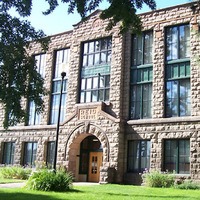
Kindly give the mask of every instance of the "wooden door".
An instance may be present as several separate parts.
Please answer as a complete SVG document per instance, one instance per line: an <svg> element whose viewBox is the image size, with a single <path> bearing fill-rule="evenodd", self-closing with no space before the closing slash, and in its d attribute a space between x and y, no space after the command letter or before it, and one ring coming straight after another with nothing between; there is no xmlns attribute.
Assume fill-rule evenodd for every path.
<svg viewBox="0 0 200 200"><path fill-rule="evenodd" d="M91 182L99 182L100 172L100 166L102 166L103 152L90 152L89 167L89 176L88 181Z"/></svg>

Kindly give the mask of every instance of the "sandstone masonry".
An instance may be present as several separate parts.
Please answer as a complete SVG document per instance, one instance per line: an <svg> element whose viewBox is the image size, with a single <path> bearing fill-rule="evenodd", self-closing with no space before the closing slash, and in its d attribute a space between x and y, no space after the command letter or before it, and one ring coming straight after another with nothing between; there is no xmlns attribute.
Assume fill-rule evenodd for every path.
<svg viewBox="0 0 200 200"><path fill-rule="evenodd" d="M119 35L119 24L110 31L104 31L109 21L102 21L99 17L100 9L91 14L85 22L81 22L75 25L73 30L55 35L51 36L50 40L49 48L46 53L45 78L44 87L51 91L53 86L52 79L54 71L55 59L55 53L57 50L70 48L69 73L68 77L65 119L60 125L58 145L57 166L65 166L67 170L73 173L76 181L89 181L89 171L85 174L80 173L81 163L80 156L83 150L81 146L83 141L89 136L93 136L98 139L102 147L103 157L102 164L99 170L100 176L98 182L105 183L109 182L122 183L141 184L141 179L140 174L128 171L127 163L129 163L129 141L150 141L150 167L164 170L165 164L164 160L165 154L165 140L178 140L187 139L190 143L190 169L188 174L176 174L177 179L185 179L189 178L198 181L200 177L200 79L200 67L197 61L200 54L199 35L199 30L200 16L198 10L191 10L191 4L184 4L168 8L145 13L140 15L143 26L143 31L153 30L153 69L152 92L152 117L149 119L130 119L131 91L130 86L131 78L132 34L129 32L124 35ZM191 116L165 118L166 106L166 97L165 93L166 87L165 73L166 33L166 27L176 26L183 24L190 24L190 77L191 99ZM112 37L112 50L110 76L109 101L105 101L80 103L80 91L83 48L83 43L89 41L95 41L98 39ZM40 125L27 126L23 123L4 131L2 125L3 117L3 106L1 106L0 137L0 162L3 163L5 152L5 143L15 143L14 159L13 163L23 165L25 153L24 148L26 143L33 142L37 143L37 149L36 158L37 162L47 162L47 144L51 141L55 141L56 135L56 124L49 124L51 112L51 94L43 97L45 104L45 108L43 114L41 112ZM43 53L39 44L33 43L29 54L36 55ZM85 119L84 112L88 113L90 109L96 114ZM28 101L23 101L24 108L28 107ZM86 164L89 170L90 160Z"/></svg>

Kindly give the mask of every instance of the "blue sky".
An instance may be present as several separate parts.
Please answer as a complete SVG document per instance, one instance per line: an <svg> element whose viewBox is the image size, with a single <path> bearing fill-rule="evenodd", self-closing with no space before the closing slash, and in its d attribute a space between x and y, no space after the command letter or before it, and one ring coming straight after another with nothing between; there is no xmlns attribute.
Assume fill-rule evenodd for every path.
<svg viewBox="0 0 200 200"><path fill-rule="evenodd" d="M37 30L41 29L46 33L44 34L50 35L59 33L74 29L73 28L73 24L77 23L81 20L80 16L76 13L68 15L67 10L68 9L67 4L60 3L60 4L56 9L54 12L49 15L46 16L42 14L42 11L45 11L48 7L48 3L45 2L45 0L33 0L33 5L32 12L31 16L26 19L31 22L32 26L34 26ZM158 0L156 1L157 5L157 9L159 8L163 8L168 7L179 4L187 3L191 1L192 0ZM107 1L104 0L101 4L99 8L100 9L104 9L108 6ZM146 12L151 10L146 6L141 10L138 10L138 13Z"/></svg>

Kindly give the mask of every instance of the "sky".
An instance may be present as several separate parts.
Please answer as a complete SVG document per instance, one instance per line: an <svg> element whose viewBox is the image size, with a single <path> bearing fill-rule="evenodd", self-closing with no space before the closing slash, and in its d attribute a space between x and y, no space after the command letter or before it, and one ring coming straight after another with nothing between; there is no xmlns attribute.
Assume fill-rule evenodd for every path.
<svg viewBox="0 0 200 200"><path fill-rule="evenodd" d="M31 22L32 26L36 28L36 30L42 29L46 35L52 35L63 32L68 31L73 29L73 25L77 23L81 20L81 17L76 12L73 14L68 14L67 11L68 7L66 3L61 3L61 0L58 0L59 4L59 5L54 11L54 12L48 15L47 16L42 14L42 12L47 10L48 8L48 3L44 0L33 0L33 4L31 16L25 19ZM157 5L157 9L162 8L169 7L175 5L191 2L193 0L156 0ZM107 8L109 4L108 4L106 0L103 0L103 1L100 6L99 9L103 9ZM146 12L151 10L146 6L144 6L142 10L138 10L138 13L141 13Z"/></svg>

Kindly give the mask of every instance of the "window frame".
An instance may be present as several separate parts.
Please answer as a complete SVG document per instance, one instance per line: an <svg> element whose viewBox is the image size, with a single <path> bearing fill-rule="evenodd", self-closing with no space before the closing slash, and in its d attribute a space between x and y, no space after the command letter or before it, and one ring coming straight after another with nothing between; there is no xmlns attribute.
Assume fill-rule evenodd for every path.
<svg viewBox="0 0 200 200"><path fill-rule="evenodd" d="M37 113L36 108L35 102L33 101L28 101L28 108L29 118L27 124L28 126L39 125L40 125L41 115L41 113ZM37 72L42 76L40 77L44 78L45 74L46 60L46 53L42 53L40 54L34 55L36 61L39 61L39 63L36 62L37 69L36 67ZM36 58L39 57L39 59ZM41 97L42 99L42 96Z"/></svg>
<svg viewBox="0 0 200 200"><path fill-rule="evenodd" d="M29 115L28 126L39 125L40 125L41 117L41 113L37 113L36 110L36 106L34 102L35 101L29 101L28 106ZM31 118L29 117L32 116ZM31 120L32 119L34 120Z"/></svg>
<svg viewBox="0 0 200 200"><path fill-rule="evenodd" d="M46 159L46 163L47 167L48 167L52 168L54 163L55 153L55 141L50 141L48 142L47 143L47 148ZM54 150L49 149L50 147L48 146L53 145L54 145ZM53 156L53 158L50 157Z"/></svg>
<svg viewBox="0 0 200 200"><path fill-rule="evenodd" d="M181 89L180 91L181 83L184 81L188 81L190 86L190 79L188 78L184 78L186 79L169 80L171 81L167 80L166 79L165 90L166 90L165 97L165 116L166 118L179 117L184 117L191 116L191 96L190 94L185 98L190 100L190 103L185 107L186 111L185 114L181 114L181 98L180 93ZM175 81L174 82L176 81L177 82L177 95L176 101L177 109L175 110L176 112L176 114L173 114L173 112L172 108L168 109L166 108L168 108L167 103L168 105L168 100L169 98L167 96L168 91L167 87L168 83ZM176 92L174 89L171 93ZM190 88L189 93L192 93L190 92L191 90L191 86ZM174 85L173 83L172 88L174 88L173 85ZM172 99L171 97L170 99ZM188 104L188 101L187 102Z"/></svg>
<svg viewBox="0 0 200 200"><path fill-rule="evenodd" d="M189 28L189 40L190 38L190 24L186 23L185 24L181 24L167 27L165 29L165 116L166 118L175 117L182 117L191 116L191 90L190 71L191 71L190 64L190 55L189 53L189 57L186 57L180 58L180 37L181 33L180 32L180 28L183 26L188 26ZM189 114L182 115L181 113L180 100L181 100L180 93L180 86L182 81L187 80L188 80L190 87L189 96L187 96L187 100L189 97L190 102L187 107L185 107L189 112ZM169 52L171 56L171 59L167 59L168 51L167 50L167 30L171 28L177 28L176 36L177 38L177 43L176 41L177 46L176 53L177 57L176 59L172 59L173 55L171 55L174 52ZM173 114L173 112L172 108L168 110L168 99L172 99L173 98L168 98L168 83L173 81L177 81L178 84L177 89L177 98L176 105L177 103L176 115ZM180 70L181 65L185 65L186 66L189 62L189 72L186 72L186 68L185 71L185 75L181 75ZM170 66L172 69L172 66L178 66L177 69L178 70L176 75L172 75L172 71L171 74L169 77L168 73ZM190 46L188 47L189 46L185 47L190 49ZM175 90L171 91L173 93L174 91ZM170 113L172 114L167 114ZM187 53L187 49L186 50Z"/></svg>
<svg viewBox="0 0 200 200"><path fill-rule="evenodd" d="M89 103L94 102L109 101L110 97L110 70L111 66L112 48L112 37L104 37L106 38L101 38L94 40L86 41L82 43L81 60L80 82L79 103ZM101 62L101 54L106 54L105 62ZM91 65L88 64L89 56L92 56L93 61ZM101 44L106 41L106 47L105 49L101 49ZM93 43L93 51L89 52L89 45ZM87 83L91 78L91 87L87 88ZM95 55L98 55L99 59L97 60L100 62L96 63L95 62ZM99 45L99 50L96 51L96 43L100 44ZM88 57L86 59L86 65L84 65L84 57ZM94 86L94 81L96 81L95 86L96 84L96 87L92 87ZM104 79L104 82L101 82L101 79ZM85 45L87 48L87 50L85 50ZM103 83L104 85L100 84Z"/></svg>
<svg viewBox="0 0 200 200"><path fill-rule="evenodd" d="M81 64L82 68L86 67L97 66L111 63L111 56L109 61L108 59L109 57L110 56L112 55L112 38L110 37L103 37L98 39L86 41L82 43L82 60ZM106 53L106 57L105 62L101 62L101 55L102 53ZM95 63L95 54L99 54L99 63ZM106 48L104 49L102 49L102 44L103 40L106 40ZM89 63L88 65L89 56L91 56L91 54L93 58L92 61L93 59L91 66ZM96 50L96 46L94 45L98 42L99 44L99 50ZM87 57L86 65L84 65L84 56L88 56ZM93 51L90 51L90 44L93 43ZM85 46L87 46L87 50L85 50ZM110 55L109 53L110 51Z"/></svg>
<svg viewBox="0 0 200 200"><path fill-rule="evenodd" d="M175 153L176 157L176 161L175 163L176 167L175 172L176 174L190 174L190 162L191 164L190 157L191 157L190 154L190 139L186 138L184 139L165 139L164 142L164 153L163 166L163 170L165 171L169 171L170 173L170 170L166 168L166 142L169 141L170 141L170 146L172 142L175 141L176 143L176 147L175 151L176 151ZM179 154L180 150L179 145L181 141L188 141L189 143L189 169L188 173L187 172L185 173L179 173L180 169L179 171L179 168L181 164L179 161L180 159L180 152Z"/></svg>
<svg viewBox="0 0 200 200"><path fill-rule="evenodd" d="M131 43L131 67L137 67L135 66L146 67L151 66L152 68L153 64L153 50L154 46L153 45L154 41L153 43L154 37L153 30L149 29L151 30L144 31L142 32L141 39L141 61L143 62L139 63L137 61L135 65L134 62L134 37L137 37L137 41L139 37L134 34L132 34ZM152 51L151 62L145 63L144 58L145 58L144 53L145 55L145 37L148 33L152 33L152 42L151 47ZM137 56L135 59L137 60Z"/></svg>
<svg viewBox="0 0 200 200"><path fill-rule="evenodd" d="M151 141L149 140L130 140L128 141L127 158L127 172L130 173L142 173L147 167L147 169L150 168L151 158ZM132 147L133 149L134 145L139 144L139 153L138 164L137 168L138 169L134 168L134 164L133 162L132 164L133 166L130 167L129 165L131 165L130 160L131 159L133 159L132 163L136 158L137 160L137 157L134 157L133 153L132 151L132 156L130 156L130 147L132 142L133 147ZM141 149L141 144L142 142L146 142L145 144L147 148L146 150L145 148L145 152L147 152L147 155L149 154L149 156L147 156L145 158L147 161L149 158L149 162L148 165L150 166L145 166L145 168L143 169L141 166L141 157L142 159L141 152L142 152ZM136 147L136 152L137 156L138 154L137 150L138 150ZM149 146L149 150L148 148ZM133 169L130 169L131 168Z"/></svg>
<svg viewBox="0 0 200 200"><path fill-rule="evenodd" d="M152 118L152 101L153 101L152 97L153 87L152 89L153 83L153 41L154 39L153 34L153 30L148 30L143 32L140 41L141 39L141 46L140 48L142 53L140 54L142 55L141 60L142 62L138 64L137 59L138 55L134 58L134 39L137 42L136 40L138 40L138 36L132 35L131 46L132 46L131 55L131 65L130 74L131 78L130 83L130 101L129 118L133 120L146 119ZM150 116L146 117L144 116L144 112L143 105L145 101L143 97L144 93L144 87L147 86L147 85L152 88L151 93L150 113ZM145 36L150 33L151 36L150 41L152 42L150 46L147 47L152 49L151 56L151 62L147 63L146 64L144 60L145 48ZM135 89L136 89L136 97L141 95L139 113L138 113L140 117L138 119L137 115L137 111L136 110L134 115L133 117L132 111L137 101L137 100L132 100ZM148 79L145 80L144 75L144 71L148 71ZM141 70L141 79L137 80L139 70L140 72ZM138 95L138 87L141 87L140 93ZM136 66L134 63L135 58ZM136 73L137 75L133 75Z"/></svg>
<svg viewBox="0 0 200 200"><path fill-rule="evenodd" d="M188 23L183 23L185 24L181 24L170 26L165 27L165 60L166 64L169 64L170 62L174 63L173 62L182 61L182 62L187 61L190 59L190 54L189 56L184 58L180 58L180 30L179 30L181 26L185 26L188 25L189 27L190 28L190 24ZM169 59L168 61L167 56L167 29L173 28L177 27L178 27L177 36L177 58L175 59ZM190 33L190 29L189 30L189 35Z"/></svg>
<svg viewBox="0 0 200 200"><path fill-rule="evenodd" d="M15 142L4 142L3 145L3 153L2 160L2 164L11 165L15 164L14 163L15 151ZM7 156L9 157L9 159L8 157L9 161L7 160ZM9 149L9 150L7 149L8 147ZM10 155L7 155L8 153ZM5 153L6 151L6 155Z"/></svg>
<svg viewBox="0 0 200 200"><path fill-rule="evenodd" d="M66 108L67 95L68 79L70 56L70 48L66 48L64 49L59 49L55 51L54 56L54 64L53 73L51 81L52 82L51 93L51 97L50 114L49 123L52 124L57 124L58 114L58 107L60 96L61 78L62 80L61 73L59 75L59 72L61 72L62 64L63 63L65 64L66 74L66 75L63 80L63 84L62 99L61 105L60 122L62 122L65 120ZM59 53L62 52L62 59L61 57L62 62L59 62L60 57ZM65 55L67 54L67 56L65 59Z"/></svg>
<svg viewBox="0 0 200 200"><path fill-rule="evenodd" d="M36 163L35 162L37 159L37 155L38 143L36 142L24 142L24 147L23 162L23 166L26 166L27 165L31 167L35 167ZM27 154L28 156L27 152L27 148L30 143L31 147L31 151L30 164L28 163ZM34 153L34 147L36 144L36 153Z"/></svg>
<svg viewBox="0 0 200 200"><path fill-rule="evenodd" d="M110 75L99 75L97 76L89 77L82 79L81 80L81 81L85 80L85 85L84 89L82 83L81 84L80 103L98 102L99 101L109 101L109 97L110 81ZM87 90L87 80L88 80L91 79L91 88L88 88ZM105 80L104 83L104 87L101 87L101 78L103 78ZM97 87L94 87L94 79L97 79ZM96 100L93 100L93 95L95 91L96 93ZM87 93L90 93L89 102L87 99ZM83 100L82 97L82 93L83 95ZM107 85L107 81L108 79L108 83Z"/></svg>

